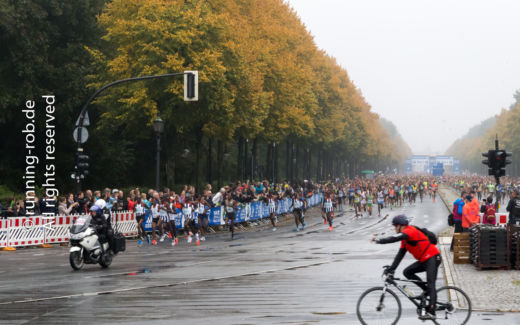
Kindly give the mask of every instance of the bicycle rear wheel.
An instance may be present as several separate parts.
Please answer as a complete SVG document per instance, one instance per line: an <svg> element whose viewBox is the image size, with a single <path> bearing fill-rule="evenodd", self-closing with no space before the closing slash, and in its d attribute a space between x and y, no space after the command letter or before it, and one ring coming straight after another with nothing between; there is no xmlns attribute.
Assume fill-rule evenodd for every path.
<svg viewBox="0 0 520 325"><path fill-rule="evenodd" d="M365 291L358 300L356 309L358 320L364 325L387 324L397 324L398 321L401 315L401 304L399 299L395 293L389 289L384 290L384 287L374 287Z"/></svg>
<svg viewBox="0 0 520 325"><path fill-rule="evenodd" d="M472 310L471 301L466 293L459 288L451 286L446 286L438 289L437 292L436 317L436 321L440 324L453 325L457 324L458 325L467 324L470 318Z"/></svg>

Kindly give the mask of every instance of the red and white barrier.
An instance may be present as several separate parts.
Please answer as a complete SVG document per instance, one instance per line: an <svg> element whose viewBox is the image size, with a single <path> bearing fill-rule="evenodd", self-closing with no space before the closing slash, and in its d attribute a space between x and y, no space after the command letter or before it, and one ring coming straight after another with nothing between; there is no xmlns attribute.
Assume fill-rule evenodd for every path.
<svg viewBox="0 0 520 325"><path fill-rule="evenodd" d="M7 247L8 245L9 235L8 220L6 219L0 219L0 248Z"/></svg>
<svg viewBox="0 0 520 325"><path fill-rule="evenodd" d="M16 247L40 245L44 243L44 238L43 221L41 216L35 216L33 217L16 217L7 219L7 245L4 247Z"/></svg>
<svg viewBox="0 0 520 325"><path fill-rule="evenodd" d="M54 216L53 219L48 219L49 226L45 228L45 232L44 236L45 244L68 243L69 240L70 228L74 221L79 215L73 215L69 216Z"/></svg>
<svg viewBox="0 0 520 325"><path fill-rule="evenodd" d="M121 233L126 237L134 237L138 235L137 224L134 213L129 211L125 211L121 212L117 212L112 214L112 226L114 230Z"/></svg>
<svg viewBox="0 0 520 325"><path fill-rule="evenodd" d="M70 228L74 222L80 215L71 215L69 216L45 216L23 217L14 217L0 220L0 248L7 247L20 247L47 244L69 243ZM122 233L126 237L133 237L138 235L135 213L127 211L117 212L112 214L112 225L115 230Z"/></svg>

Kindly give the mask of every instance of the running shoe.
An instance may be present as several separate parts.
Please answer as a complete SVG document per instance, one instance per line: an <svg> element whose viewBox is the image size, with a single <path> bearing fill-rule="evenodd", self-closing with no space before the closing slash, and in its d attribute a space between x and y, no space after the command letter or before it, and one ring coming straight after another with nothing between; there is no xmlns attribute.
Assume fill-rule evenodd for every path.
<svg viewBox="0 0 520 325"><path fill-rule="evenodd" d="M196 242L196 246L199 246L200 244L200 239L197 239Z"/></svg>
<svg viewBox="0 0 520 325"><path fill-rule="evenodd" d="M171 240L172 236L171 231L170 233L169 231L168 236Z"/></svg>
<svg viewBox="0 0 520 325"><path fill-rule="evenodd" d="M327 220L325 218L324 220L324 224L327 224Z"/></svg>
<svg viewBox="0 0 520 325"><path fill-rule="evenodd" d="M159 242L160 240L160 242L164 242L164 240L166 236L166 234L163 234L160 238Z"/></svg>
<svg viewBox="0 0 520 325"><path fill-rule="evenodd" d="M188 236L187 241L187 243L191 243L192 241L192 237L190 236Z"/></svg>
<svg viewBox="0 0 520 325"><path fill-rule="evenodd" d="M296 232L299 232L299 227L297 225L296 230Z"/></svg>
<svg viewBox="0 0 520 325"><path fill-rule="evenodd" d="M273 231L276 231L278 229L275 227L274 226Z"/></svg>
<svg viewBox="0 0 520 325"><path fill-rule="evenodd" d="M174 245L177 245L178 243L178 239L176 236L174 240Z"/></svg>
<svg viewBox="0 0 520 325"><path fill-rule="evenodd" d="M157 241L155 240L154 240L150 243L153 245L157 245Z"/></svg>
<svg viewBox="0 0 520 325"><path fill-rule="evenodd" d="M150 235L147 234L146 239L147 239L147 243L150 244L151 242Z"/></svg>
<svg viewBox="0 0 520 325"><path fill-rule="evenodd" d="M138 242L138 247L141 247L142 245L142 239L139 239Z"/></svg>
<svg viewBox="0 0 520 325"><path fill-rule="evenodd" d="M206 240L204 236L201 236L200 239L201 241L205 241Z"/></svg>
<svg viewBox="0 0 520 325"><path fill-rule="evenodd" d="M305 222L302 224L302 232L304 230L306 225Z"/></svg>
<svg viewBox="0 0 520 325"><path fill-rule="evenodd" d="M331 226L327 229L330 231L332 231L333 230L333 226Z"/></svg>

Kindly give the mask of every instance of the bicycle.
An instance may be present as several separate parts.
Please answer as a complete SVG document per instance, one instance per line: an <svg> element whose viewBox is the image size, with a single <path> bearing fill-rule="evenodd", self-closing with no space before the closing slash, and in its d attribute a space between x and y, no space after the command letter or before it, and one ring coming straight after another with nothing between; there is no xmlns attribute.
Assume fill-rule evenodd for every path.
<svg viewBox="0 0 520 325"><path fill-rule="evenodd" d="M397 324L401 316L402 309L400 300L396 293L388 287L394 287L416 306L418 317L424 316L426 312L427 302L427 293L423 292L419 295L415 295L407 290L406 285L401 285L397 282L420 283L426 284L426 282L406 279L395 278L392 273L386 274L384 272L382 277L384 281L384 286L379 286L368 289L359 298L356 309L358 319L363 325L382 324ZM438 325L443 324L466 324L470 318L472 310L471 301L466 293L459 288L452 286L443 286L437 290L436 315L436 319L428 319ZM384 266L385 270L389 266Z"/></svg>

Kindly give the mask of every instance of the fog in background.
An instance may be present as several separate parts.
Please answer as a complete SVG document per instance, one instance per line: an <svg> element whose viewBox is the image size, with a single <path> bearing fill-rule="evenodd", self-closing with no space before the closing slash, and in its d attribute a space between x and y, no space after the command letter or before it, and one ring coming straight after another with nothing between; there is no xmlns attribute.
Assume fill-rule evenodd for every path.
<svg viewBox="0 0 520 325"><path fill-rule="evenodd" d="M338 63L347 70L354 83L362 92L373 111L394 123L414 154L442 154L452 142L466 133L469 128L498 113L512 103L514 91L520 88L520 1L486 1L464 0L451 1L395 0L288 0L289 5L293 7L315 39L318 47L337 59Z"/></svg>

